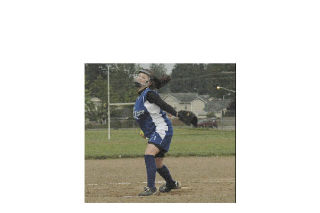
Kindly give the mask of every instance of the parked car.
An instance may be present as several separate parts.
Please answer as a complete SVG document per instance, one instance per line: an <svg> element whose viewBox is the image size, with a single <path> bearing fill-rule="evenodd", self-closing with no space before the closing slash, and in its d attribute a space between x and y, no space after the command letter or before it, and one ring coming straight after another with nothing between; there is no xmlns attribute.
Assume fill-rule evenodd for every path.
<svg viewBox="0 0 320 213"><path fill-rule="evenodd" d="M213 117L212 118L200 119L198 121L198 127L211 128L218 128L217 122L217 118Z"/></svg>

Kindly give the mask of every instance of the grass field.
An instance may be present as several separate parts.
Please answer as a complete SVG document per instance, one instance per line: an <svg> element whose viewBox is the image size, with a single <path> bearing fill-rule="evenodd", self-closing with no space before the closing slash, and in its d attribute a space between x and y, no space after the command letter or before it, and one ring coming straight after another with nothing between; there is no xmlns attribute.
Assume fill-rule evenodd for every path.
<svg viewBox="0 0 320 213"><path fill-rule="evenodd" d="M235 131L227 131L212 129L179 128L175 128L173 137L169 152L166 156L230 156L235 155ZM139 129L120 129L116 130L111 130L111 140L108 142L107 135L107 130L85 130L85 159L101 159L125 157L143 157L147 140L143 139L139 134Z"/></svg>

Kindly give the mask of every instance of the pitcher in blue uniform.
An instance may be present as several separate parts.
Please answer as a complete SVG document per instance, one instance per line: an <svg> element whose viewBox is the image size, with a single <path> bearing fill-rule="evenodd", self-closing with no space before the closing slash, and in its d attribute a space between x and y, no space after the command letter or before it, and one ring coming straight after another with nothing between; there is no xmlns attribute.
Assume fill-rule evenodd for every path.
<svg viewBox="0 0 320 213"><path fill-rule="evenodd" d="M146 148L144 157L145 161L147 176L147 185L139 195L140 196L147 196L155 194L158 190L155 186L155 179L157 171L163 178L167 182L158 188L160 192L168 192L174 189L180 188L180 183L172 178L168 168L163 163L164 154L169 151L172 137L173 135L173 130L171 121L167 117L165 111L175 116L179 115L172 107L162 100L158 94L154 89L158 89L160 88L170 81L170 77L166 76L162 78L156 78L154 74L149 70L140 70L138 75L134 80L138 90L139 97L138 97L134 106L133 115L143 132L144 137L148 138L148 143Z"/></svg>

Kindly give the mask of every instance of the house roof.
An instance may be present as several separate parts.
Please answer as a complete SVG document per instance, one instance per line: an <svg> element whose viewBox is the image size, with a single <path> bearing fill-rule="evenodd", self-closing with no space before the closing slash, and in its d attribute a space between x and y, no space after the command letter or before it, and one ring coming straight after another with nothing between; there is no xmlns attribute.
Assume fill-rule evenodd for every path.
<svg viewBox="0 0 320 213"><path fill-rule="evenodd" d="M94 97L90 99L90 101L95 102L101 102L101 99L97 98L98 97Z"/></svg>
<svg viewBox="0 0 320 213"><path fill-rule="evenodd" d="M202 100L205 104L205 106L204 111L209 112L217 112L228 107L232 101L231 99L223 99L225 100L214 99L208 95L199 95L196 93L170 93L166 94L160 94L161 98L163 99L169 96L169 95L175 98L181 103L190 103L195 100L198 99Z"/></svg>
<svg viewBox="0 0 320 213"><path fill-rule="evenodd" d="M201 97L205 99L209 99L211 97L208 95L198 95Z"/></svg>
<svg viewBox="0 0 320 213"><path fill-rule="evenodd" d="M221 111L221 110L226 108L231 104L232 100L230 99L225 99L223 100L216 100L208 102L205 106L204 110L208 112L216 112Z"/></svg>
<svg viewBox="0 0 320 213"><path fill-rule="evenodd" d="M201 99L205 102L205 100L203 100L203 98L196 93L171 93L167 94L160 94L161 98L164 98L168 96L169 95L173 96L175 98L181 103L189 103L196 99L200 98Z"/></svg>

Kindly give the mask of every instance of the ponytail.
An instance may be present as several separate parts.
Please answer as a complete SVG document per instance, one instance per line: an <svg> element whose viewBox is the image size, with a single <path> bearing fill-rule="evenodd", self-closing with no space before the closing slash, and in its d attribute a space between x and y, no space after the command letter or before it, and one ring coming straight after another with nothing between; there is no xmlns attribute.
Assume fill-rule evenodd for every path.
<svg viewBox="0 0 320 213"><path fill-rule="evenodd" d="M159 89L166 85L171 79L171 77L167 75L162 76L159 80L158 78L154 78L152 79L153 83L151 86L157 89Z"/></svg>

